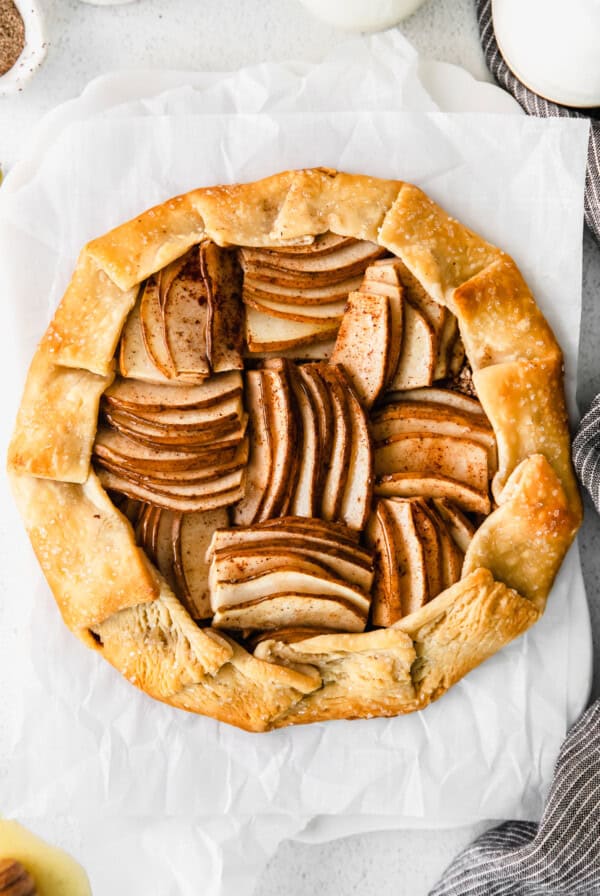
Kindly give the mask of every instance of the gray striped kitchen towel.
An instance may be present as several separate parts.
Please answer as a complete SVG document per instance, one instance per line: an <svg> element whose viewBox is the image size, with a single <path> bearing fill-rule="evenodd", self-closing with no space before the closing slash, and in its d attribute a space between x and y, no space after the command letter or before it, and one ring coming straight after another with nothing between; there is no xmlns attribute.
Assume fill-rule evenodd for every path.
<svg viewBox="0 0 600 896"><path fill-rule="evenodd" d="M600 700L595 702L571 729L560 751L546 807L539 825L534 823L510 821L485 833L457 857L431 892L429 896L600 896Z"/></svg>
<svg viewBox="0 0 600 896"><path fill-rule="evenodd" d="M582 111L554 103L544 99L523 85L510 70L503 58L497 44L492 23L491 0L476 0L476 4L481 40L487 64L499 84L509 91L528 114L543 117L578 117L589 118L591 122L585 193L585 220L598 241L600 241L600 109Z"/></svg>
<svg viewBox="0 0 600 896"><path fill-rule="evenodd" d="M573 460L577 474L584 485L589 491L596 508L600 513L600 393L594 400L589 410L582 419L573 443L572 452Z"/></svg>

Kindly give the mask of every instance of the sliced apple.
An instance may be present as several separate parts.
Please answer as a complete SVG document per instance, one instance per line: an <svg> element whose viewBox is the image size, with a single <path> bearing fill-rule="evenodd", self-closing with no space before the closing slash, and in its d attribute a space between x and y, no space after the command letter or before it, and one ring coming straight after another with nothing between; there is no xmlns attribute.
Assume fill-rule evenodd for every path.
<svg viewBox="0 0 600 896"><path fill-rule="evenodd" d="M434 501L427 508L432 522L436 528L439 541L441 556L442 580L442 590L448 588L460 579L464 556L451 536L446 523L437 511Z"/></svg>
<svg viewBox="0 0 600 896"><path fill-rule="evenodd" d="M458 323L455 316L446 310L446 315L438 335L438 342L437 357L433 376L434 380L442 379L450 374L450 365L451 351L456 341L458 334Z"/></svg>
<svg viewBox="0 0 600 896"><path fill-rule="evenodd" d="M241 486L245 475L245 469L241 468L233 471L227 470L223 473L209 478L204 478L192 481L187 480L169 481L156 479L148 475L142 475L117 466L108 461L99 459L97 463L103 469L114 473L150 491L156 496L191 497L204 497L230 490Z"/></svg>
<svg viewBox="0 0 600 896"><path fill-rule="evenodd" d="M423 402L442 405L470 414L483 416L487 420L481 404L475 399L468 396L463 393L441 388L417 388L396 393L392 392L385 393L385 404L401 401Z"/></svg>
<svg viewBox="0 0 600 896"><path fill-rule="evenodd" d="M433 504L437 512L448 528L451 536L461 552L465 554L475 533L476 528L470 520L462 513L460 509L449 500L445 498L434 498Z"/></svg>
<svg viewBox="0 0 600 896"><path fill-rule="evenodd" d="M283 592L217 611L213 618L213 627L235 630L277 630L283 627L300 624L313 627L317 630L324 629L359 633L365 630L366 616L350 603L324 595L314 594L306 595L293 592Z"/></svg>
<svg viewBox="0 0 600 896"><path fill-rule="evenodd" d="M423 549L427 584L427 599L431 600L443 590L443 565L442 548L437 526L423 499L414 499L412 503L413 522Z"/></svg>
<svg viewBox="0 0 600 896"><path fill-rule="evenodd" d="M259 301L265 299L293 306L316 306L341 301L345 302L350 293L360 288L363 278L359 276L336 281L324 286L307 286L297 287L293 285L278 285L246 275L244 279L243 295L247 293Z"/></svg>
<svg viewBox="0 0 600 896"><path fill-rule="evenodd" d="M210 376L210 370L207 349L208 298L206 286L200 268L199 249L195 249L188 253L185 265L171 284L162 309L162 315L166 346L176 375Z"/></svg>
<svg viewBox="0 0 600 896"><path fill-rule="evenodd" d="M255 266L252 262L245 270L250 282L254 283L259 282L262 288L270 286L273 290L282 287L297 293L320 288L333 288L341 281L356 278L362 273L363 266L359 264L354 267L343 270L304 271L296 270L287 270L281 267Z"/></svg>
<svg viewBox="0 0 600 896"><path fill-rule="evenodd" d="M215 510L199 513L188 513L181 516L179 524L173 526L172 539L175 573L180 588L185 589L187 609L194 619L206 619L212 615L208 579L209 568L206 558L207 547L215 530L229 524L227 508L220 508Z"/></svg>
<svg viewBox="0 0 600 896"><path fill-rule="evenodd" d="M405 297L411 304L423 313L433 328L435 333L439 334L443 326L448 313L446 308L438 303L427 291L419 281L399 258L382 261L380 265L393 264L404 290ZM375 268L380 263L376 261Z"/></svg>
<svg viewBox="0 0 600 896"><path fill-rule="evenodd" d="M213 609L218 609L237 603L236 590L230 586L244 583L284 570L318 578L322 576L335 578L327 566L294 550L288 551L279 548L274 552L267 548L252 545L246 548L238 546L232 549L218 551L213 554L209 577Z"/></svg>
<svg viewBox="0 0 600 896"><path fill-rule="evenodd" d="M148 411L143 409L139 415L134 411L128 410L124 412L132 414L142 420L162 429L169 429L176 428L182 431L186 431L212 427L226 422L239 421L243 416L243 406L241 394L239 393L207 407L181 409L177 408L157 411Z"/></svg>
<svg viewBox="0 0 600 896"><path fill-rule="evenodd" d="M493 431L491 426L484 415L455 407L448 403L441 403L423 400L421 401L405 400L403 396L411 393L398 392L394 401L388 400L373 413L373 421L375 425L388 420L401 419L409 421L427 420L445 422L452 422L473 429L485 435L488 441L493 438ZM443 390L423 390L437 392Z"/></svg>
<svg viewBox="0 0 600 896"><path fill-rule="evenodd" d="M290 383L297 408L300 426L298 435L300 442L297 454L299 458L296 483L289 506L289 512L294 515L311 517L315 515L319 499L318 489L321 476L321 449L319 439L319 421L318 412L313 399L312 391L296 367L290 367Z"/></svg>
<svg viewBox="0 0 600 896"><path fill-rule="evenodd" d="M387 404L378 410L373 417L372 430L374 441L378 443L404 435L419 432L470 439L484 445L488 452L488 460L491 468L495 467L496 445L493 429L480 417L455 411L447 406L401 401L393 404Z"/></svg>
<svg viewBox="0 0 600 896"><path fill-rule="evenodd" d="M322 634L332 634L334 630L323 628L314 628L295 626L289 626L289 627L254 633L248 640L248 649L254 651L259 644L267 640L274 640L281 643L290 644L309 639Z"/></svg>
<svg viewBox="0 0 600 896"><path fill-rule="evenodd" d="M200 497L184 497L162 494L144 486L120 474L120 475L98 466L97 471L99 480L106 489L119 491L133 498L171 510L185 512L205 510L232 504L240 500L243 494L243 488L238 488Z"/></svg>
<svg viewBox="0 0 600 896"><path fill-rule="evenodd" d="M161 303L157 277L153 275L147 280L142 293L140 307L140 319L144 344L148 355L154 364L168 380L176 377L177 371L170 353L165 337L165 331L163 323L163 311Z"/></svg>
<svg viewBox="0 0 600 896"><path fill-rule="evenodd" d="M124 499L119 506L119 510L123 513L132 524L135 527L141 513L143 506L140 502L122 495Z"/></svg>
<svg viewBox="0 0 600 896"><path fill-rule="evenodd" d="M222 443L212 443L197 450L180 449L172 450L145 445L107 426L100 426L97 432L94 447L95 455L125 466L130 466L140 472L196 470L205 466L227 464L235 457L237 452L246 450L242 447L246 439L236 439L230 447L224 447Z"/></svg>
<svg viewBox="0 0 600 896"><path fill-rule="evenodd" d="M292 566L307 561L333 577L340 578L366 593L370 591L373 575L371 567L358 562L351 551L316 539L290 537L289 533L280 533L281 537L277 538L277 533L262 533L256 530L247 530L246 534L254 537L241 537L223 545L223 539L217 536L209 548L209 557L214 558L219 577L231 577L233 570L249 570L249 563L256 563L257 557L260 561L260 574L269 569L274 569L282 565Z"/></svg>
<svg viewBox="0 0 600 896"><path fill-rule="evenodd" d="M264 598L270 594L285 593L301 595L319 595L344 600L366 616L369 609L369 597L359 589L322 571L313 563L294 560L293 565L280 567L262 574L228 580L217 579L218 569L215 574L215 563L213 559L209 576L211 591L211 605L214 611L224 607L237 605Z"/></svg>
<svg viewBox="0 0 600 896"><path fill-rule="evenodd" d="M182 515L162 508L157 508L158 518L153 556L156 566L171 588L176 594L180 594L174 570L174 557L172 539L172 531L175 519L180 520Z"/></svg>
<svg viewBox="0 0 600 896"><path fill-rule="evenodd" d="M270 476L258 513L257 520L263 520L285 513L295 484L295 476L298 457L297 450L298 427L295 408L287 374L283 371L271 370L262 370L264 384L263 393L267 414L267 423L271 437L272 446Z"/></svg>
<svg viewBox="0 0 600 896"><path fill-rule="evenodd" d="M118 358L119 371L122 377L132 378L144 382L161 384L170 382L169 378L157 367L148 352L144 341L140 315L140 302L139 298L128 317L121 335Z"/></svg>
<svg viewBox="0 0 600 896"><path fill-rule="evenodd" d="M208 360L212 371L217 373L226 371L243 369L243 308L241 300L242 274L238 264L236 251L218 246L213 241L205 240L200 244L200 264L208 299L208 314L206 328L206 341Z"/></svg>
<svg viewBox="0 0 600 896"><path fill-rule="evenodd" d="M306 253L294 255L268 255L257 250L241 249L241 262L245 272L261 279L276 282L280 279L307 276L311 279L315 286L348 277L364 270L370 262L384 254L385 250L377 244L364 241L357 241L340 247L329 253Z"/></svg>
<svg viewBox="0 0 600 896"><path fill-rule="evenodd" d="M155 472L142 474L123 465L119 465L99 459L100 465L115 472L121 473L131 479L146 485L150 488L160 491L166 491L174 493L192 493L210 490L213 482L221 480L226 476L232 476L232 481L235 473L242 479L245 464L240 463L233 466L227 465L215 472L213 467L208 474L203 468L197 471L169 474Z"/></svg>
<svg viewBox="0 0 600 896"><path fill-rule="evenodd" d="M378 476L397 473L417 473L450 478L481 492L486 492L488 485L488 474L487 451L484 446L470 439L417 433L410 435L400 435L377 445L375 449L375 471Z"/></svg>
<svg viewBox="0 0 600 896"><path fill-rule="evenodd" d="M366 270L365 275L361 288L362 292L387 296L389 304L390 316L390 335L388 351L386 374L386 386L393 381L401 355L403 336L404 304L404 293L398 273L393 263L387 260L382 263L377 263Z"/></svg>
<svg viewBox="0 0 600 896"><path fill-rule="evenodd" d="M239 526L249 526L257 519L272 472L273 460L273 448L265 394L265 384L262 371L248 371L246 375L246 401L250 419L251 439L251 447L246 479L245 494L233 511L235 524Z"/></svg>
<svg viewBox="0 0 600 896"><path fill-rule="evenodd" d="M160 270L156 275L157 282L159 293L159 300L161 309L163 310L166 302L169 291L173 283L179 276L182 270L185 266L189 258L191 252L196 251L192 249L170 263ZM163 320L163 334L164 332L164 318Z"/></svg>
<svg viewBox="0 0 600 896"><path fill-rule="evenodd" d="M322 519L294 517L287 516L265 521L259 527L266 530L282 528L286 531L310 535L317 535L333 539L347 544L356 547L360 533L347 527L344 523L336 521L327 521Z"/></svg>
<svg viewBox="0 0 600 896"><path fill-rule="evenodd" d="M345 572L339 573L350 581L356 578L356 584L368 591L366 583L372 575L372 560L370 552L359 545L356 540L346 540L341 537L310 528L307 533L305 525L301 531L289 524L288 528L271 526L270 521L248 529L236 528L220 528L215 532L208 548L208 560L216 552L238 546L253 545L269 546L273 551L290 548L305 551L310 555L322 555L324 563L335 564L338 559L343 560ZM301 523L307 522L302 518Z"/></svg>
<svg viewBox="0 0 600 896"><path fill-rule="evenodd" d="M335 340L328 339L322 342L302 345L285 350L260 352L249 352L244 356L252 361L267 360L277 357L299 362L318 361L329 360L333 352L335 345Z"/></svg>
<svg viewBox="0 0 600 896"><path fill-rule="evenodd" d="M448 365L448 369L447 376L458 377L465 362L466 354L463 342L459 334L458 333L453 343L449 348Z"/></svg>
<svg viewBox="0 0 600 896"><path fill-rule="evenodd" d="M149 557L154 557L155 555L157 532L161 509L157 507L151 507L150 511L148 512L145 533L145 543Z"/></svg>
<svg viewBox="0 0 600 896"><path fill-rule="evenodd" d="M453 479L438 475L410 472L408 473L395 473L381 476L376 479L375 488L375 494L384 496L442 498L447 499L468 512L483 514L489 514L491 507L489 493L479 491Z"/></svg>
<svg viewBox="0 0 600 896"><path fill-rule="evenodd" d="M339 366L332 366L342 387L347 390L347 401L351 423L351 446L347 479L340 511L340 518L351 528L362 530L370 513L373 488L373 453L367 417L344 369Z"/></svg>
<svg viewBox="0 0 600 896"><path fill-rule="evenodd" d="M352 421L350 415L347 398L347 392L342 387L333 369L327 365L321 365L318 371L329 389L333 414L333 431L330 455L327 472L324 482L321 500L321 517L326 520L336 520L340 518L342 504L348 478L348 469L351 455L352 443Z"/></svg>
<svg viewBox="0 0 600 896"><path fill-rule="evenodd" d="M339 246L330 252L308 252L292 254L285 254L275 253L271 255L264 254L256 260L285 270L315 273L327 271L338 273L359 266L366 267L370 260L381 256L385 250L376 243L360 240L356 240ZM260 250L242 250L242 256L245 262L254 252L260 254Z"/></svg>
<svg viewBox="0 0 600 896"><path fill-rule="evenodd" d="M337 337L336 344L331 360L331 364L341 364L347 372L361 402L367 408L371 407L385 386L388 367L388 358L391 335L391 323L389 299L385 296L368 294L363 292L355 292L350 294L344 315Z"/></svg>
<svg viewBox="0 0 600 896"><path fill-rule="evenodd" d="M274 300L255 297L249 290L244 290L244 304L262 313L287 320L320 324L324 321L339 325L345 310L346 298L335 302L318 305L292 305Z"/></svg>
<svg viewBox="0 0 600 896"><path fill-rule="evenodd" d="M372 598L371 621L374 626L390 626L402 616L400 573L396 552L396 538L394 518L390 514L385 500L379 500L368 522L365 534L367 542L375 552L374 568L375 572L371 594Z"/></svg>
<svg viewBox="0 0 600 896"><path fill-rule="evenodd" d="M314 255L330 253L342 247L355 242L353 237L337 235L331 232L327 232L313 238L308 238L307 242L301 244L293 245L288 244L253 250L251 251L261 254L278 257L290 255L295 256L309 254Z"/></svg>
<svg viewBox="0 0 600 896"><path fill-rule="evenodd" d="M433 382L437 346L434 329L423 313L406 301L404 307L402 345L398 365L389 387L395 390L406 390L429 385Z"/></svg>
<svg viewBox="0 0 600 896"><path fill-rule="evenodd" d="M122 430L148 437L156 435L157 439L169 436L177 437L182 436L186 442L188 436L192 437L197 436L203 441L210 440L213 434L224 430L228 431L239 428L243 412L240 396L230 400L225 410L229 412L224 417L220 417L220 406L183 412L177 411L164 413L165 424L161 422L163 417L152 412L138 414L128 409L104 406L104 415L109 422ZM199 422L183 425L186 419L193 420L194 416Z"/></svg>
<svg viewBox="0 0 600 896"><path fill-rule="evenodd" d="M209 407L241 394L243 386L241 374L236 371L213 375L200 385L186 385L158 384L127 379L117 378L104 394L104 399L111 405L131 410L135 413L148 412L158 412L175 409L197 409Z"/></svg>
<svg viewBox="0 0 600 896"><path fill-rule="evenodd" d="M147 529L148 547L150 554L153 558L156 558L157 542L160 520L162 509L157 507L158 508L154 508L155 512L152 516Z"/></svg>
<svg viewBox="0 0 600 896"><path fill-rule="evenodd" d="M147 547L149 540L148 531L152 516L152 515L156 509L152 504L146 504L141 511L138 518L135 532L136 536L136 540L140 546Z"/></svg>
<svg viewBox="0 0 600 896"><path fill-rule="evenodd" d="M317 495L321 494L327 474L333 443L334 425L333 410L328 389L323 379L319 373L317 365L307 364L298 368L298 373L311 397L313 409L316 417L317 433L317 445L319 454L315 490Z"/></svg>
<svg viewBox="0 0 600 896"><path fill-rule="evenodd" d="M184 430L176 428L168 429L163 429L125 412L105 410L106 420L125 434L152 446L193 447L209 445L216 442L234 441L238 444L244 436L246 422L244 418L241 422L235 419L192 430Z"/></svg>
<svg viewBox="0 0 600 896"><path fill-rule="evenodd" d="M425 605L429 597L428 589L425 551L416 526L413 503L409 501L390 500L385 503L386 508L395 522L394 542L396 550L396 560L399 572L401 608L403 617L408 615Z"/></svg>
<svg viewBox="0 0 600 896"><path fill-rule="evenodd" d="M116 471L122 471L131 478L146 481L154 487L160 488L161 484L174 485L190 483L199 483L216 479L223 475L244 469L247 463L249 450L249 444L246 438L238 448L230 459L225 459L220 455L210 458L208 462L202 461L200 465L193 469L176 470L154 469L140 471L135 464L109 458L99 458L103 466Z"/></svg>
<svg viewBox="0 0 600 896"><path fill-rule="evenodd" d="M261 312L247 306L246 311L246 341L249 351L278 351L293 348L309 342L328 340L335 336L339 325L326 320L320 323L288 320L284 321Z"/></svg>
<svg viewBox="0 0 600 896"><path fill-rule="evenodd" d="M213 495L241 487L246 471L242 468L234 471L228 471L221 475L214 477L191 482L181 481L170 483L163 480L155 480L149 477L144 477L139 481L137 477L118 471L132 480L137 480L158 495L171 495L175 497L196 497L200 498Z"/></svg>

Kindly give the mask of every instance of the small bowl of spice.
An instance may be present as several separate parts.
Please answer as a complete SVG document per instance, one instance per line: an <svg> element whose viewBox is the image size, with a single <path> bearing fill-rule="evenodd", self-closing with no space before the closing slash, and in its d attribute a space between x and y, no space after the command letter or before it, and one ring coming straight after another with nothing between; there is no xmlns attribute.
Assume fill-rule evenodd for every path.
<svg viewBox="0 0 600 896"><path fill-rule="evenodd" d="M42 15L36 0L0 0L0 97L21 90L25 84L41 64L46 54L46 45Z"/></svg>

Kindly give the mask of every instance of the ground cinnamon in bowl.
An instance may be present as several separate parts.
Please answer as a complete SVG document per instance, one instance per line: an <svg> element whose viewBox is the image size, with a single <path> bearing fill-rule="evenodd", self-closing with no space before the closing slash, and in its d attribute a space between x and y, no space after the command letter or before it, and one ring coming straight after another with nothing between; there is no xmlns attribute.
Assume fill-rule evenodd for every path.
<svg viewBox="0 0 600 896"><path fill-rule="evenodd" d="M11 69L18 59L25 45L25 28L23 19L13 0L0 0L0 77Z"/></svg>

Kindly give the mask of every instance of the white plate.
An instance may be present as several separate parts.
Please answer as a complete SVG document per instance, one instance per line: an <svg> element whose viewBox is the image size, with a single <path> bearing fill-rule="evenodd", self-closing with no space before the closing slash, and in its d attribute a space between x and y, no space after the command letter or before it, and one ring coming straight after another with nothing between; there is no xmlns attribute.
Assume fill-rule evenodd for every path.
<svg viewBox="0 0 600 896"><path fill-rule="evenodd" d="M0 97L23 90L24 86L35 73L44 60L47 52L46 30L42 12L36 0L15 0L17 8L22 18L25 29L25 44L21 53L14 65L4 75L0 76Z"/></svg>
<svg viewBox="0 0 600 896"><path fill-rule="evenodd" d="M452 113L486 113L511 114L525 114L519 104L509 93L492 83L478 81L466 70L453 64L426 59L421 59L419 65L419 73L422 83L442 111Z"/></svg>

